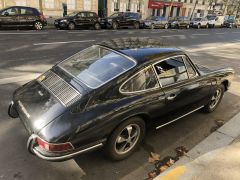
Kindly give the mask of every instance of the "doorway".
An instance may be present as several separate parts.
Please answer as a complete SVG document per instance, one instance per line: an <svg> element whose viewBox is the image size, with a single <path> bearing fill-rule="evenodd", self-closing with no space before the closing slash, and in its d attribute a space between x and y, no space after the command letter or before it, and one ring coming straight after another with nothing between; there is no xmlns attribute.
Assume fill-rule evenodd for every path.
<svg viewBox="0 0 240 180"><path fill-rule="evenodd" d="M102 18L107 17L107 9L108 11L107 6L107 0L98 0L98 16Z"/></svg>

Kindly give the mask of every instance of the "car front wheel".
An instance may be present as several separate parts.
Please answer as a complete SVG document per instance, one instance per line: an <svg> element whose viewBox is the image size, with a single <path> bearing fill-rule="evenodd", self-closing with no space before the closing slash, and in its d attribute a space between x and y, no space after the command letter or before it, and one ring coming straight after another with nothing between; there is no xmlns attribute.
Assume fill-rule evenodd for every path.
<svg viewBox="0 0 240 180"><path fill-rule="evenodd" d="M221 86L218 86L211 98L209 102L206 106L204 106L203 110L208 113L213 112L217 107L221 101L224 93L225 89L224 85L219 85Z"/></svg>
<svg viewBox="0 0 240 180"><path fill-rule="evenodd" d="M137 29L141 28L140 27L140 24L137 22L134 23L134 28Z"/></svg>
<svg viewBox="0 0 240 180"><path fill-rule="evenodd" d="M117 30L118 28L118 23L117 22L113 22L112 26L114 30Z"/></svg>
<svg viewBox="0 0 240 180"><path fill-rule="evenodd" d="M36 30L42 30L43 29L43 25L42 22L38 21L37 20L34 24L35 31Z"/></svg>
<svg viewBox="0 0 240 180"><path fill-rule="evenodd" d="M94 27L96 31L97 30L100 30L101 29L101 25L99 23L95 23Z"/></svg>
<svg viewBox="0 0 240 180"><path fill-rule="evenodd" d="M137 117L134 117L127 120L118 126L114 131L108 140L106 145L105 148L106 153L109 158L113 160L121 160L126 158L129 156L138 148L142 141L144 137L145 133L145 123L141 118Z"/></svg>
<svg viewBox="0 0 240 180"><path fill-rule="evenodd" d="M75 28L75 24L72 22L71 21L68 25L68 29L70 30L74 30Z"/></svg>

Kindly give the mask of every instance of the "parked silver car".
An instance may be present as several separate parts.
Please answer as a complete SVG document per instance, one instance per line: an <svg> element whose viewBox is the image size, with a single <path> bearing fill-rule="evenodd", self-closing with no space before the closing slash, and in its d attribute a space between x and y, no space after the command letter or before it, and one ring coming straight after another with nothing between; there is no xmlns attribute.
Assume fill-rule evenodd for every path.
<svg viewBox="0 0 240 180"><path fill-rule="evenodd" d="M144 24L144 28L152 28L150 29L158 28L162 28L167 29L168 27L168 22L166 18L161 16L151 16L153 17L149 17L145 20L144 21L143 26Z"/></svg>
<svg viewBox="0 0 240 180"><path fill-rule="evenodd" d="M199 28L205 27L203 28L208 28L209 27L208 20L206 17L198 17L200 18L195 18L190 22L190 26L196 28L201 29Z"/></svg>

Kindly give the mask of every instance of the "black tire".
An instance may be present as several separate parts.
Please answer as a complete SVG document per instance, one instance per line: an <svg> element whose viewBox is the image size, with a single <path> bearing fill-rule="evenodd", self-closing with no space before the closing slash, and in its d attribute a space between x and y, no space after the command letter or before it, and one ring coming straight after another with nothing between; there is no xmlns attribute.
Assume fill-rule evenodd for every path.
<svg viewBox="0 0 240 180"><path fill-rule="evenodd" d="M164 29L168 29L168 24L165 24L164 27Z"/></svg>
<svg viewBox="0 0 240 180"><path fill-rule="evenodd" d="M140 24L137 22L134 23L134 28L137 29L141 28L140 27Z"/></svg>
<svg viewBox="0 0 240 180"><path fill-rule="evenodd" d="M200 29L201 28L201 24L198 24L197 29Z"/></svg>
<svg viewBox="0 0 240 180"><path fill-rule="evenodd" d="M119 27L117 22L113 22L112 26L114 30L117 30L118 28Z"/></svg>
<svg viewBox="0 0 240 180"><path fill-rule="evenodd" d="M101 27L100 23L95 23L94 28L96 30L100 30L101 28Z"/></svg>
<svg viewBox="0 0 240 180"><path fill-rule="evenodd" d="M108 157L113 160L122 160L126 158L132 154L140 145L145 135L145 124L144 120L138 117L132 117L122 123L116 128L108 139L107 143L105 146L105 152ZM136 137L127 136L129 137L124 136L126 137L123 137L125 132L125 134L127 133L128 134L128 128L131 127L132 125L132 129L130 133L130 135L133 131L134 133L134 127L137 133L136 138L136 139L131 139ZM121 152L122 147L124 151L126 147L127 148L126 152ZM124 139L127 141L117 142L118 141L122 141L120 140ZM135 141L134 142L131 146L131 141ZM128 145L129 147L126 146Z"/></svg>
<svg viewBox="0 0 240 180"><path fill-rule="evenodd" d="M33 26L35 30L42 30L43 28L43 23L39 21L34 22L34 25Z"/></svg>
<svg viewBox="0 0 240 180"><path fill-rule="evenodd" d="M209 27L209 24L206 24L206 29L210 28Z"/></svg>
<svg viewBox="0 0 240 180"><path fill-rule="evenodd" d="M225 91L225 88L223 84L222 84L218 86L215 91L213 95L207 105L204 106L203 111L207 113L210 113L214 111L217 107L221 101ZM215 102L213 106L213 99L217 92L217 91L221 91L220 92L219 98L216 103Z"/></svg>
<svg viewBox="0 0 240 180"><path fill-rule="evenodd" d="M189 29L190 27L189 23L187 26L186 24L186 29Z"/></svg>
<svg viewBox="0 0 240 180"><path fill-rule="evenodd" d="M151 24L150 28L153 29L155 28L155 25L153 24Z"/></svg>
<svg viewBox="0 0 240 180"><path fill-rule="evenodd" d="M72 22L71 21L68 25L68 30L74 30L76 27L76 25Z"/></svg>

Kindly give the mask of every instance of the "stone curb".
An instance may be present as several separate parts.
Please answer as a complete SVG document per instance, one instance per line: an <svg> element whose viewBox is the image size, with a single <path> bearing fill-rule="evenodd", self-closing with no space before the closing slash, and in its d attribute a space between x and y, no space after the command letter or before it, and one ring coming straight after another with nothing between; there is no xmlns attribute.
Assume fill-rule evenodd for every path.
<svg viewBox="0 0 240 180"><path fill-rule="evenodd" d="M232 143L236 139L240 136L240 129L239 131L240 123L240 112L237 114L226 123L217 130L211 134L192 149L182 157L172 166L164 172L158 176L156 177L159 178L159 179L167 173L173 169L180 166L185 165L185 164L190 162L206 153L226 146Z"/></svg>

